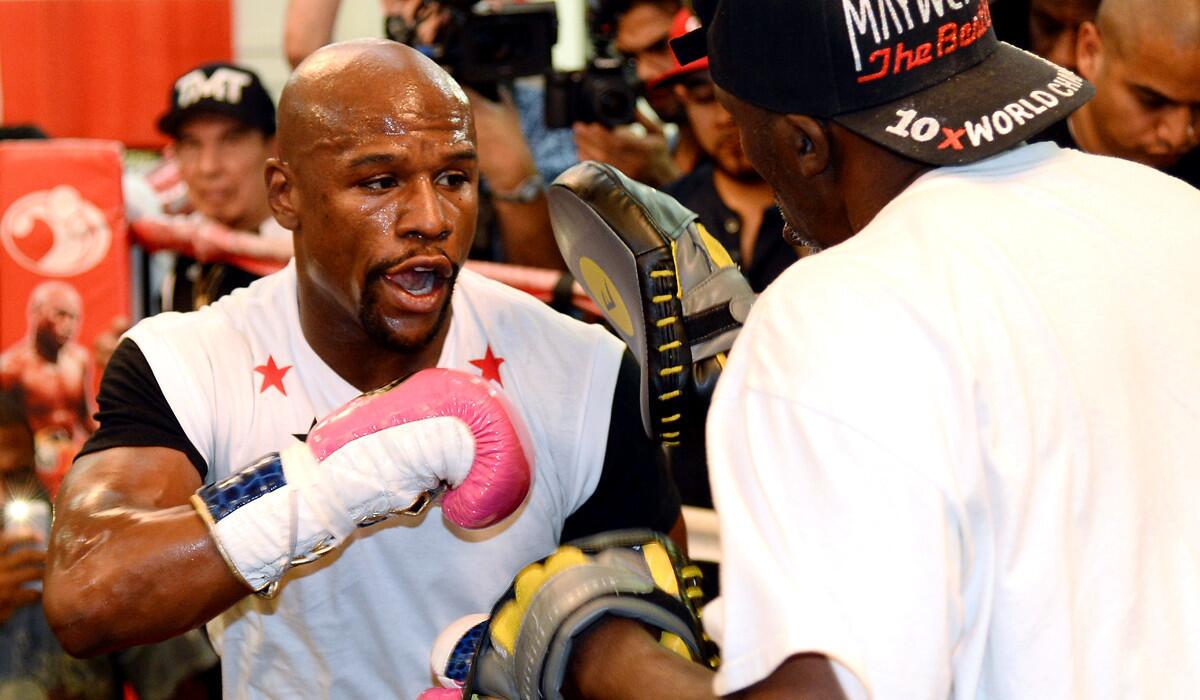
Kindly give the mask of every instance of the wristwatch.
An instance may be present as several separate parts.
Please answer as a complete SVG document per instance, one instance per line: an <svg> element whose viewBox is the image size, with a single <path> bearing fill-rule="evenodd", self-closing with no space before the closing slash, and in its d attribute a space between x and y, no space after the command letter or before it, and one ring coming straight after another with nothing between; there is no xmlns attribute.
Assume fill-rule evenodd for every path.
<svg viewBox="0 0 1200 700"><path fill-rule="evenodd" d="M491 190L492 198L497 201L527 204L537 199L543 192L545 182L542 176L536 172L526 177L515 189L505 192Z"/></svg>

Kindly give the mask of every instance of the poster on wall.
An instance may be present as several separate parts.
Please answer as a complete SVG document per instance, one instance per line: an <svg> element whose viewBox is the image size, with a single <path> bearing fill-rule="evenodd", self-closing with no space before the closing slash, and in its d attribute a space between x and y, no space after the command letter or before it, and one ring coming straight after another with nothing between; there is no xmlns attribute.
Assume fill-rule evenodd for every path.
<svg viewBox="0 0 1200 700"><path fill-rule="evenodd" d="M94 400L97 378L129 316L130 302L129 248L122 197L122 145L112 141L63 139L0 143L0 390L19 392L34 437L36 466L41 482L53 493L78 449L93 429Z"/></svg>

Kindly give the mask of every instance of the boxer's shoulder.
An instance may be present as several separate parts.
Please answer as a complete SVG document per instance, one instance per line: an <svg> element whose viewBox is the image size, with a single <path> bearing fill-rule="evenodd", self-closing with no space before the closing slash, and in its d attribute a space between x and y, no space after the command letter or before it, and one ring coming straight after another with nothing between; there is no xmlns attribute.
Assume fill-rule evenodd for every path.
<svg viewBox="0 0 1200 700"><path fill-rule="evenodd" d="M218 308L211 306L187 313L167 312L142 320L127 332L126 336L138 346L157 376L182 372L190 375L207 371L218 372L218 367L228 370L233 366L244 365L251 361L251 350L255 345L254 334L256 326L254 315L231 313L230 307ZM261 329L268 324L256 324Z"/></svg>
<svg viewBox="0 0 1200 700"><path fill-rule="evenodd" d="M208 308L190 312L164 312L144 319L135 324L125 335L145 351L147 346L165 344L183 346L193 345L207 338L214 338L236 332L225 319Z"/></svg>
<svg viewBox="0 0 1200 700"><path fill-rule="evenodd" d="M292 263L279 271L256 280L247 287L237 289L201 310L211 312L230 327L250 336L265 326L273 327L289 323L298 323L297 283L295 267Z"/></svg>
<svg viewBox="0 0 1200 700"><path fill-rule="evenodd" d="M295 305L295 270L289 267L283 271L263 278L218 300L212 304L191 312L166 312L141 320L126 335L145 350L147 344L168 344L176 347L198 351L216 347L226 349L239 344L251 344L253 336L294 322L298 315Z"/></svg>

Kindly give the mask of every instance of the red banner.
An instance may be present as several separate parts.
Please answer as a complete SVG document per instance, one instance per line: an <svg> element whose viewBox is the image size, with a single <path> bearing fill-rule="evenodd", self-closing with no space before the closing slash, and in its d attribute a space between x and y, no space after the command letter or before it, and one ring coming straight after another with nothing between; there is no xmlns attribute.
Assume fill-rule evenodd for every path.
<svg viewBox="0 0 1200 700"><path fill-rule="evenodd" d="M156 118L166 110L172 82L186 71L205 62L232 58L232 29L230 0L0 0L0 124L36 123L51 136L116 139L130 147L158 148L166 141L155 129Z"/></svg>
<svg viewBox="0 0 1200 700"><path fill-rule="evenodd" d="M55 140L0 143L0 388L19 388L24 395L27 415L35 436L40 474L53 489L77 448L91 431L97 345L102 347L100 362L106 361L116 330L129 315L130 298L129 244L123 210L121 144L107 141Z"/></svg>

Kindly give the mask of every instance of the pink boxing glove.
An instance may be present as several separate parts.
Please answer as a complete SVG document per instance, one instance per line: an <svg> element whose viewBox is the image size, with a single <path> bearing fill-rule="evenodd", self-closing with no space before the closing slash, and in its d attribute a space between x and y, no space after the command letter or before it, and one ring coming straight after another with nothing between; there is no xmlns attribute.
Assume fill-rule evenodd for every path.
<svg viewBox="0 0 1200 700"><path fill-rule="evenodd" d="M281 453L272 453L218 484L203 486L192 499L233 571L257 592L277 583L290 566L314 560L342 542L357 528L394 514L420 514L444 485L450 486L442 505L447 518L466 528L483 528L513 513L525 498L532 480L525 431L518 414L500 393L478 377L447 369L427 369L397 383L355 398L314 426L305 443L297 443Z"/></svg>
<svg viewBox="0 0 1200 700"><path fill-rule="evenodd" d="M453 370L435 368L421 371L399 382L356 398L320 422L310 430L306 444L320 463L355 439L384 429L433 418L456 418L465 424L474 440L474 458L463 478L446 480L452 486L443 498L442 508L450 520L463 527L473 529L485 527L510 515L522 502L529 488L531 472L525 449L528 438L516 412L504 395L481 378ZM394 401L379 401L379 397L388 395L402 386L405 405L397 407ZM426 484L426 492L437 488L438 483Z"/></svg>

